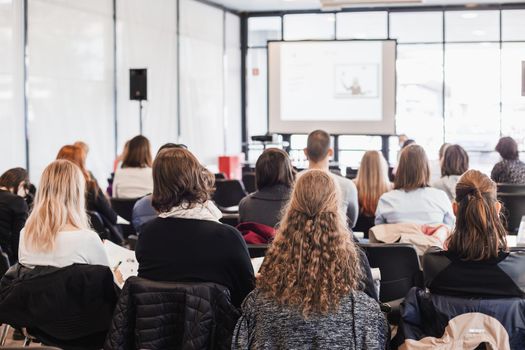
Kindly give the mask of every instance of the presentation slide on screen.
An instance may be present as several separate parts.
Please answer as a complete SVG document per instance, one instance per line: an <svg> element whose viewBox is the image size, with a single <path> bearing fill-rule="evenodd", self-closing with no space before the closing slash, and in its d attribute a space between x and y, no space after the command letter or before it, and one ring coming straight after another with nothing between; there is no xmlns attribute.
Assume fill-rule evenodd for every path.
<svg viewBox="0 0 525 350"><path fill-rule="evenodd" d="M269 75L270 129L275 132L301 132L301 126L305 129L311 128L308 123L332 123L333 129L337 129L342 125L344 129L340 132L354 131L357 127L359 132L372 133L394 133L395 95L395 41L372 41L317 41L271 42L269 46Z"/></svg>
<svg viewBox="0 0 525 350"><path fill-rule="evenodd" d="M281 80L280 95L282 120L317 120L350 121L381 120L382 116L382 48L382 42L359 42L343 43L337 42L315 43L293 43L281 46L281 58L280 62Z"/></svg>

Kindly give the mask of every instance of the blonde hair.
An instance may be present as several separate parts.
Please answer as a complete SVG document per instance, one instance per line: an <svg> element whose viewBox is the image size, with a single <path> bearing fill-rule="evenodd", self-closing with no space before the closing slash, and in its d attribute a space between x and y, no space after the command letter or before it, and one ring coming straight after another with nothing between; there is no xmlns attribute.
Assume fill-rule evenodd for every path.
<svg viewBox="0 0 525 350"><path fill-rule="evenodd" d="M312 314L327 314L336 310L342 298L359 287L362 274L357 250L351 238L345 219L339 209L340 196L336 185L330 175L320 170L309 170L302 174L298 179L275 238L266 255L261 271L261 276L257 281L257 286L265 296L274 300L283 305L296 307L306 319Z"/></svg>
<svg viewBox="0 0 525 350"><path fill-rule="evenodd" d="M26 244L36 250L43 251L49 251L53 249L55 237L65 226L69 224L80 229L89 229L90 226L85 207L85 180L79 167L73 163L67 160L56 160L47 166L42 175L36 196L33 210L26 223L24 231Z"/></svg>
<svg viewBox="0 0 525 350"><path fill-rule="evenodd" d="M382 154L377 151L367 151L363 156L355 182L358 192L359 207L362 213L369 216L374 216L375 214L378 202L381 195L390 190L392 186L388 177L388 165Z"/></svg>

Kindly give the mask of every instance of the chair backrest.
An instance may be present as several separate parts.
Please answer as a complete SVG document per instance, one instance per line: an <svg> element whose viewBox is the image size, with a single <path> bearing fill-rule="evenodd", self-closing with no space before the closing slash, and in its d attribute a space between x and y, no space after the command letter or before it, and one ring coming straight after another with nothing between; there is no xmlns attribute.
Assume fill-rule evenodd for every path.
<svg viewBox="0 0 525 350"><path fill-rule="evenodd" d="M519 228L520 223L522 218L525 214L525 192L521 193L498 193L498 199L502 202L503 206L503 215L505 216L506 220L507 231L511 234L515 234Z"/></svg>
<svg viewBox="0 0 525 350"><path fill-rule="evenodd" d="M249 251L250 257L251 258L264 257L269 247L269 244L248 244L247 246Z"/></svg>
<svg viewBox="0 0 525 350"><path fill-rule="evenodd" d="M514 184L502 183L498 183L497 186L497 192L500 193L525 193L525 184Z"/></svg>
<svg viewBox="0 0 525 350"><path fill-rule="evenodd" d="M89 217L91 226L94 231L98 233L102 240L103 239L107 239L108 237L108 232L105 226L102 218L98 212L94 211L87 211L88 217Z"/></svg>
<svg viewBox="0 0 525 350"><path fill-rule="evenodd" d="M379 299L383 302L387 302L403 298L412 287L422 287L422 272L419 259L416 251L413 245L409 244L396 243L390 244L373 243L369 244L359 244L365 251L371 268L379 268L381 275L380 292Z"/></svg>
<svg viewBox="0 0 525 350"><path fill-rule="evenodd" d="M225 208L239 205L239 202L247 195L245 191L241 182L237 180L217 180L215 184L216 188L213 199L218 206Z"/></svg>
<svg viewBox="0 0 525 350"><path fill-rule="evenodd" d="M133 208L135 204L140 198L133 198L129 199L125 198L111 198L111 205L113 210L120 216L126 220L131 222L132 218L132 216Z"/></svg>
<svg viewBox="0 0 525 350"><path fill-rule="evenodd" d="M346 177L349 179L355 179L357 177L358 169L355 169L351 167L347 167L346 170Z"/></svg>
<svg viewBox="0 0 525 350"><path fill-rule="evenodd" d="M133 348L148 349L219 349L230 348L233 331L240 312L230 303L230 294L228 288L218 284L202 282L198 283L161 282L153 281L138 277L129 277L126 282L120 296L104 349L129 349ZM162 327L151 326L151 320Z"/></svg>
<svg viewBox="0 0 525 350"><path fill-rule="evenodd" d="M219 172L221 173L216 173L214 174L215 178L215 180L226 180L227 178L225 174L226 173Z"/></svg>
<svg viewBox="0 0 525 350"><path fill-rule="evenodd" d="M246 191L249 193L253 193L257 190L256 185L256 179L255 172L244 172L242 176L242 182Z"/></svg>

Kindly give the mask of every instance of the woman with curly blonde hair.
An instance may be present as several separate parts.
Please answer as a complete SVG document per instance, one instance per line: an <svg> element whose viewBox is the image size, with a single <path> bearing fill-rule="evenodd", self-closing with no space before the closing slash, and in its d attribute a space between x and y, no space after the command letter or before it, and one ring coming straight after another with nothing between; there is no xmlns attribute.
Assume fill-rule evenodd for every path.
<svg viewBox="0 0 525 350"><path fill-rule="evenodd" d="M359 289L363 274L358 250L352 240L343 215L339 210L340 195L337 186L328 173L318 170L309 170L299 177L273 243L266 255L255 290L247 296L242 307L243 314L237 324L234 334L232 349L289 349L293 348L310 349L383 349L387 340L387 324L376 302Z"/></svg>

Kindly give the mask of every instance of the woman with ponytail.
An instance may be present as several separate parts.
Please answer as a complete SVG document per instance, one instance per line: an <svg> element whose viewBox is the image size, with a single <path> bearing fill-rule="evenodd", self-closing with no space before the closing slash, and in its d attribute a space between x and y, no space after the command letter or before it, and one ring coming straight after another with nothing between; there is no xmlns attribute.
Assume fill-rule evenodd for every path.
<svg viewBox="0 0 525 350"><path fill-rule="evenodd" d="M297 181L276 236L265 257L257 283L257 288L247 296L242 307L243 315L237 324L232 343L232 349L329 349L338 348L361 349L383 349L387 340L387 323L376 302L362 291L361 281L364 271L360 264L359 252L352 240L344 218L340 211L338 187L328 173L320 170L310 170L301 175Z"/></svg>
<svg viewBox="0 0 525 350"><path fill-rule="evenodd" d="M508 248L506 238L507 233L501 220L501 205L496 196L497 186L489 177L476 170L469 170L461 176L456 186L453 208L456 218L456 227L446 243L447 250L432 248L427 251L423 258L423 265L425 284L430 291L437 294L459 296L494 297L525 297L525 282L523 268L525 264L525 254L521 252L511 252Z"/></svg>

